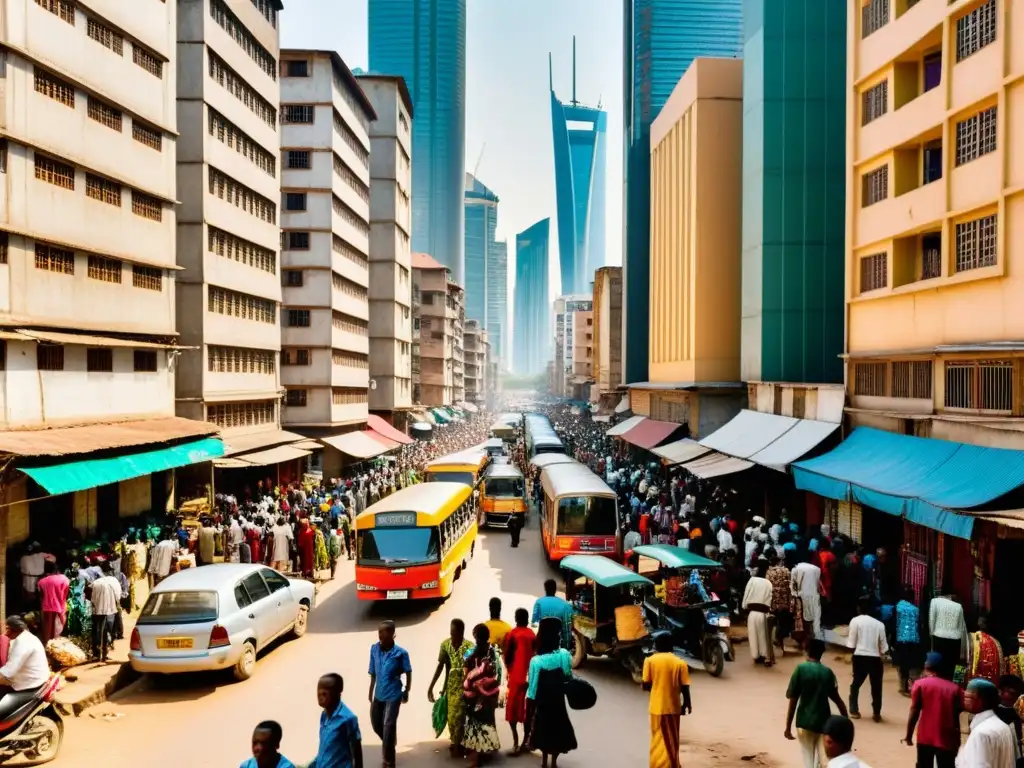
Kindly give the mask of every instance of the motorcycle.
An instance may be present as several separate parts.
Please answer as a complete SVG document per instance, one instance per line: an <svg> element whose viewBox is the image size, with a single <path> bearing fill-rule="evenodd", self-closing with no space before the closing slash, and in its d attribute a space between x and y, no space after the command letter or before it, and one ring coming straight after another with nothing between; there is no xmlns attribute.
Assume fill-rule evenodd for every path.
<svg viewBox="0 0 1024 768"><path fill-rule="evenodd" d="M4 763L15 757L21 757L33 764L50 762L56 758L61 747L64 730L64 721L54 704L54 700L63 683L63 678L59 673L51 676L44 686L27 698L18 694L9 694L0 701L0 763Z"/></svg>

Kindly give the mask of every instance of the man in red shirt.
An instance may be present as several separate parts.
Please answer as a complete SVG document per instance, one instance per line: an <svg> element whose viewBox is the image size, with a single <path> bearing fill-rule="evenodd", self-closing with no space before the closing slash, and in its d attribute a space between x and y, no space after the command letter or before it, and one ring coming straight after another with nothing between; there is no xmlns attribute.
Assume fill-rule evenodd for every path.
<svg viewBox="0 0 1024 768"><path fill-rule="evenodd" d="M927 654L924 674L914 684L911 690L911 706L908 719L905 743L912 747L915 727L917 728L917 765L921 768L929 768L937 764L938 768L954 768L957 753L960 746L959 714L963 710L962 691L956 684L941 677L938 672L942 667L942 657L940 653L932 652Z"/></svg>
<svg viewBox="0 0 1024 768"><path fill-rule="evenodd" d="M41 598L42 624L42 640L44 644L50 640L61 635L66 621L66 608L70 584L68 578L59 572L55 563L49 561L44 564L44 576L36 585Z"/></svg>

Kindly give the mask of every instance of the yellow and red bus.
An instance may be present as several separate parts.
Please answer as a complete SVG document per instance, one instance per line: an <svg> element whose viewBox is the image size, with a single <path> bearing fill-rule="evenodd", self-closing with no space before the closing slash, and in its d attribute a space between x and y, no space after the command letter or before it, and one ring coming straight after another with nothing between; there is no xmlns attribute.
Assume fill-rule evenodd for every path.
<svg viewBox="0 0 1024 768"><path fill-rule="evenodd" d="M542 540L547 557L555 562L570 554L602 554L621 561L621 539L619 535L619 518L616 494L601 478L584 465L577 462L549 464L541 473L543 496L541 515Z"/></svg>
<svg viewBox="0 0 1024 768"><path fill-rule="evenodd" d="M426 468L426 478L427 482L439 481L464 483L475 489L479 482L490 460L485 444L459 452L440 457L429 462Z"/></svg>
<svg viewBox="0 0 1024 768"><path fill-rule="evenodd" d="M526 501L525 479L521 471L512 464L503 464L493 463L485 471L481 487L480 501L484 525L498 527L508 527L512 515L521 515L524 519L527 510Z"/></svg>
<svg viewBox="0 0 1024 768"><path fill-rule="evenodd" d="M414 485L400 490L371 506L356 518L355 527L357 540L355 574L358 598L362 600L403 600L447 597L474 555L478 525L472 506L472 490L467 484L454 482L433 482Z"/></svg>

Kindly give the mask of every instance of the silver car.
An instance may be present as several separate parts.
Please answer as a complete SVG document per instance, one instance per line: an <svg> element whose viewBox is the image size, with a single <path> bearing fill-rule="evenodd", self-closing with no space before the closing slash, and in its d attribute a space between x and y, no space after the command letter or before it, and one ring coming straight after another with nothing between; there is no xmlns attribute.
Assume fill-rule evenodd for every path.
<svg viewBox="0 0 1024 768"><path fill-rule="evenodd" d="M245 680L253 675L258 653L279 637L289 632L298 638L306 633L309 612L315 603L314 585L310 581L290 579L266 566L255 564L216 564L185 570L171 575L154 588L142 610L131 636L129 657L132 668L140 672L173 673L231 669L236 679Z"/></svg>

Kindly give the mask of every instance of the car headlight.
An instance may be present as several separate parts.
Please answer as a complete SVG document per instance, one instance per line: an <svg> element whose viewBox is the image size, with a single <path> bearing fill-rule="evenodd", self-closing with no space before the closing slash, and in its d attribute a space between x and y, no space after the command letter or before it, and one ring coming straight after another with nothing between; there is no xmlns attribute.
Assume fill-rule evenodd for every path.
<svg viewBox="0 0 1024 768"><path fill-rule="evenodd" d="M421 589L427 590L430 589L434 589L438 588L439 584L439 580L432 580L421 585Z"/></svg>
<svg viewBox="0 0 1024 768"><path fill-rule="evenodd" d="M357 591L377 591L376 587L369 585L356 583Z"/></svg>
<svg viewBox="0 0 1024 768"><path fill-rule="evenodd" d="M731 621L729 618L721 617L718 620L718 626L726 628L731 626Z"/></svg>

